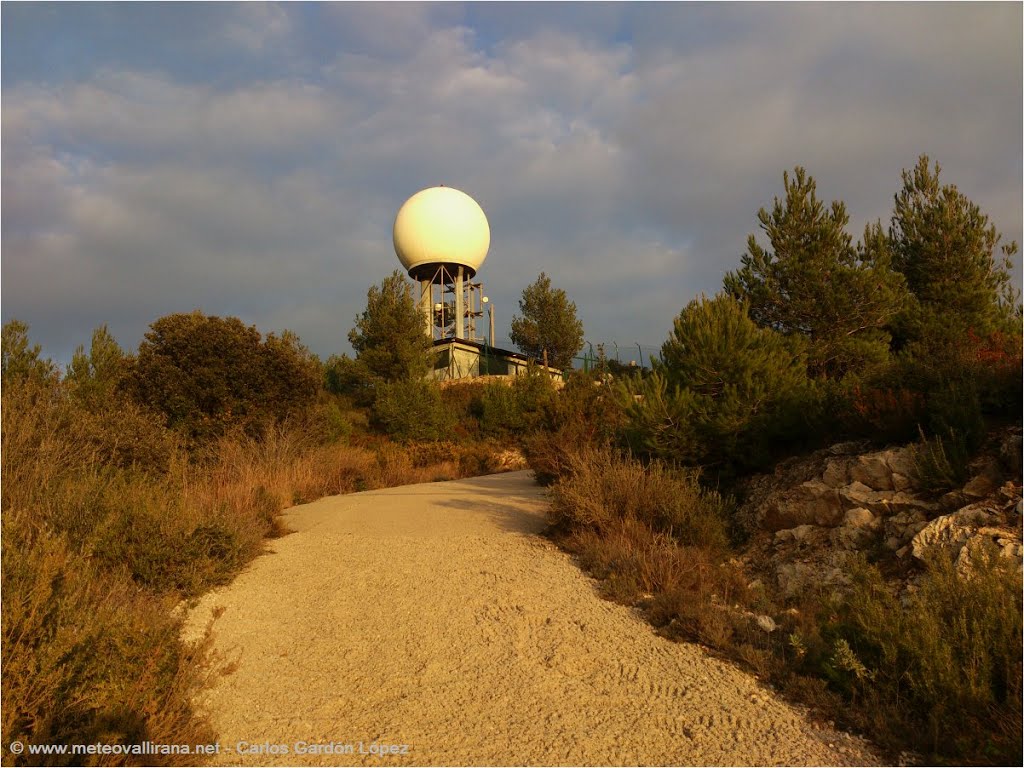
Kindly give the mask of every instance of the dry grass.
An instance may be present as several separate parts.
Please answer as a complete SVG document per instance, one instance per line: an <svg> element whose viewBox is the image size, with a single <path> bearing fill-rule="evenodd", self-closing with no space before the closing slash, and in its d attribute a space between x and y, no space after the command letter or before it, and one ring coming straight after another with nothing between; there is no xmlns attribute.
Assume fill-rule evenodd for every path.
<svg viewBox="0 0 1024 768"><path fill-rule="evenodd" d="M214 734L192 711L191 698L204 678L203 645L183 645L179 639L180 625L170 614L174 599L142 589L124 574L101 569L85 555L72 551L65 538L31 522L25 513L5 511L3 521L4 553L3 646L4 672L2 729L5 744L16 739L29 744L156 743L210 743ZM5 750L4 764L80 765L83 757L15 757ZM156 755L145 758L164 765L182 757Z"/></svg>
<svg viewBox="0 0 1024 768"><path fill-rule="evenodd" d="M645 465L605 449L585 448L562 451L558 481L552 487L556 539L599 581L607 598L639 608L667 636L700 642L726 657L742 663L799 702L814 708L819 716L865 732L894 755L912 749L935 763L1009 764L1021 754L1022 604L1021 573L1014 566L981 560L971 578L963 578L947 560L930 563L912 596L897 596L875 567L864 563L854 570L854 586L847 592L807 590L796 599L784 600L767 586L751 586L724 539L725 506L717 496L700 489L695 476L657 464ZM758 626L757 616L771 617L777 626L770 633Z"/></svg>
<svg viewBox="0 0 1024 768"><path fill-rule="evenodd" d="M616 601L643 607L651 621L668 635L700 641L719 649L731 647L736 626L729 609L738 601L749 599L740 570L728 563L727 504L718 494L700 488L696 472L673 469L657 462L646 465L605 448L585 447L563 452L561 477L552 488L553 509L562 545L577 555L583 567L601 579L605 594Z"/></svg>
<svg viewBox="0 0 1024 768"><path fill-rule="evenodd" d="M726 516L727 505L717 494L700 488L696 471L675 469L658 462L644 465L607 447L584 447L563 451L565 468L561 478L552 488L553 509L557 522L577 528L591 528L599 533L606 532L620 521L637 521L683 545L699 547L715 551L724 550L727 545Z"/></svg>
<svg viewBox="0 0 1024 768"><path fill-rule="evenodd" d="M227 581L262 549L265 537L283 534L278 515L284 508L328 495L404 484L457 478L484 466L491 449L399 447L386 442L362 447L342 443L322 444L297 426L270 428L260 440L230 435L194 454L145 410L122 400L85 406L58 381L4 381L3 396L2 461L3 482L3 743L196 743L211 739L207 726L193 712L191 702L206 673L202 648L183 645L170 608L184 598ZM31 756L16 757L5 750L3 764L31 764ZM130 762L130 756L96 756L100 760ZM174 760L175 756L147 756L145 760Z"/></svg>

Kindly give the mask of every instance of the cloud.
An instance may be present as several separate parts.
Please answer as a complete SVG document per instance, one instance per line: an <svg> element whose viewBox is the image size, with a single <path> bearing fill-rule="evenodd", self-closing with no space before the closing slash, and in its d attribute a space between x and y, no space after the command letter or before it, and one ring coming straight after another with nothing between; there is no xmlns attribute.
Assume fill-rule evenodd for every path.
<svg viewBox="0 0 1024 768"><path fill-rule="evenodd" d="M19 138L32 133L39 142L66 146L82 154L100 154L114 160L145 160L172 155L187 160L236 160L240 154L258 162L260 153L303 153L311 142L327 141L334 126L345 120L343 103L327 98L318 85L300 82L257 82L220 91L207 86L176 83L158 74L104 70L87 82L48 87L31 86L8 88L4 108L4 128Z"/></svg>
<svg viewBox="0 0 1024 768"><path fill-rule="evenodd" d="M291 20L283 6L277 3L252 2L244 4L236 8L224 27L223 39L241 48L253 53L261 53L266 51L268 47L283 43L292 33Z"/></svg>
<svg viewBox="0 0 1024 768"><path fill-rule="evenodd" d="M439 182L463 189L480 201L492 224L492 250L481 274L498 309L499 336L515 312L520 291L543 270L578 304L589 338L660 344L679 310L698 293L716 291L724 271L735 268L760 208L781 192L781 172L801 163L818 179L820 197L847 201L856 237L869 219L887 220L901 170L927 151L1011 238L1021 239L1021 8L1010 6L715 6L693 5L521 6L514 19L500 6L353 4L241 6L181 6L163 15L148 11L96 20L85 11L5 14L3 130L3 319L23 318L51 354L65 357L104 321L129 348L159 315L199 307L213 314L236 314L268 331L291 327L321 356L346 350L345 333L365 302L366 289L396 267L389 237L394 213L409 194ZM46 32L75 43L75 76L37 63L14 33L44 44ZM180 57L157 39L161 22L181 41ZM150 45L115 45L104 24Z"/></svg>
<svg viewBox="0 0 1024 768"><path fill-rule="evenodd" d="M855 219L855 235L869 218L887 219L901 168L911 166L921 151L942 159L950 179L986 179L975 187L981 202L1019 238L1020 68L1010 63L1020 52L1020 25L1007 24L1005 9L981 21L975 8L959 10L920 5L868 13L865 6L816 6L726 14L721 42L679 52L665 35L652 36L635 72L647 95L642 106L626 117L623 127L635 177L631 180L655 226L695 235L698 246L710 256L728 258L742 250L745 233L754 229L756 209L781 192L781 171L801 163L817 178L824 197L845 199ZM1002 185L1011 177L1018 192L1014 205L985 195L984 189ZM982 147L1001 146L1012 155L978 150ZM960 34L967 26L984 30Z"/></svg>

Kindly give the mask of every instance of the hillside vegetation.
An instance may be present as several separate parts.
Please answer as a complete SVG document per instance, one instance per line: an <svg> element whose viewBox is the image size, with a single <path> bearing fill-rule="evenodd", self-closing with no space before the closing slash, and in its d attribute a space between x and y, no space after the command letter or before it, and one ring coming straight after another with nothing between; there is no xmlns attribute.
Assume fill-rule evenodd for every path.
<svg viewBox="0 0 1024 768"><path fill-rule="evenodd" d="M758 214L764 242L752 235L738 270L727 275L721 292L683 306L652 369L630 370L603 360L596 371L569 373L561 389L537 370L515 380L442 386L424 379L429 354L409 285L398 272L373 287L349 337L356 355L317 360L291 332L264 334L238 320L192 312L157 319L135 352L124 352L103 327L63 371L47 360L18 320L3 328L3 743L204 743L215 737L191 709L192 697L210 671L202 646L183 645L175 605L231 578L260 551L266 537L282 535L281 509L325 495L500 471L506 446L520 445L539 481L552 485L554 537L600 579L609 597L638 606L666 635L698 641L746 664L784 690L892 748L940 762L1009 763L1021 755L1021 574L1018 562L981 562L968 579L941 558L921 566L914 594L900 593L883 557L869 551L855 566L850 588L786 595L766 583L755 589L742 561L750 532L737 515L752 476L786 459L849 439L884 445L917 443L919 480L937 494L961 485L991 429L1021 424L1021 309L1008 277L1010 253L984 215L923 158L903 179L888 229L874 223L854 244L843 203L824 204L803 168L784 176L784 196ZM781 631L762 631L735 616L784 617ZM4 765L45 760L4 751ZM146 762L183 758L147 754Z"/></svg>
<svg viewBox="0 0 1024 768"><path fill-rule="evenodd" d="M172 611L181 601L229 580L262 549L264 539L285 533L278 516L284 508L327 495L501 471L503 447L497 438L515 428L504 405L495 410L493 389L446 393L407 376L373 383L367 405L353 405L353 397L331 393L329 372L290 333L264 335L237 320L194 312L157 319L134 355L125 354L104 327L94 333L89 351L81 348L65 371L58 370L29 339L27 326L16 321L4 325L2 408L3 741L31 744L207 744L215 737L192 710L191 698L209 673L202 646L186 646L179 640L180 616ZM411 435L403 402L425 391L445 421L444 432ZM4 749L4 764L132 761L132 756L19 757ZM458 442L438 440L449 433L452 405L453 401L472 425L481 413L481 427L455 429ZM142 761L195 761L195 757L148 755ZM523 386L501 385L501 396L517 397Z"/></svg>
<svg viewBox="0 0 1024 768"><path fill-rule="evenodd" d="M877 446L916 443L914 482L935 495L959 489L991 430L1021 426L1021 308L1008 276L1013 243L997 252L999 236L983 214L953 186L939 184L939 169L923 157L904 177L887 233L876 223L853 245L843 204L819 201L814 180L800 167L784 177L784 196L758 215L766 245L752 235L739 269L726 275L722 293L690 302L677 317L652 372L593 383L571 380L561 395L560 410L573 416L527 440L527 456L538 477L552 484L556 539L601 581L609 597L639 607L666 635L695 640L739 661L826 716L865 731L896 757L905 750L928 762L999 764L1018 761L1021 753L1021 558L977 558L968 574L940 554L908 566L881 546L850 558L847 588L820 585L791 595L760 579L746 540L754 533L737 514L752 477L784 459L849 440ZM1020 458L1008 469L1019 541Z"/></svg>

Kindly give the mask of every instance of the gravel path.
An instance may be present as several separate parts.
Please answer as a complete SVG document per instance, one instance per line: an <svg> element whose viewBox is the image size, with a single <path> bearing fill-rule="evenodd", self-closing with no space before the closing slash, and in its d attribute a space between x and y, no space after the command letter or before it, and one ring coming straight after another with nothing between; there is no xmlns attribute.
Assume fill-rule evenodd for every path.
<svg viewBox="0 0 1024 768"><path fill-rule="evenodd" d="M624 765L865 764L877 761L858 740L817 728L746 674L705 654L698 646L664 641L627 608L602 600L570 558L536 533L544 528L544 494L526 471L465 480L412 486L328 498L290 510L286 522L296 532L277 541L229 586L204 596L190 615L186 630L194 637L212 622L215 652L228 668L198 702L220 735L220 764L390 765Z"/></svg>

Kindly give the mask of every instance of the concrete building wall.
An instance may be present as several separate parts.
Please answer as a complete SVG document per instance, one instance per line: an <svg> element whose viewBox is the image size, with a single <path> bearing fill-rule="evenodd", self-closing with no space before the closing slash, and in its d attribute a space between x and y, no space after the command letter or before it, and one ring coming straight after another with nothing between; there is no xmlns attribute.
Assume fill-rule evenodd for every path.
<svg viewBox="0 0 1024 768"><path fill-rule="evenodd" d="M513 376L525 373L529 365L529 361L501 350L490 348L481 349L474 345L452 340L445 344L435 345L435 357L432 375L436 380L445 381L474 378L481 376ZM549 372L561 380L562 373L549 368Z"/></svg>

